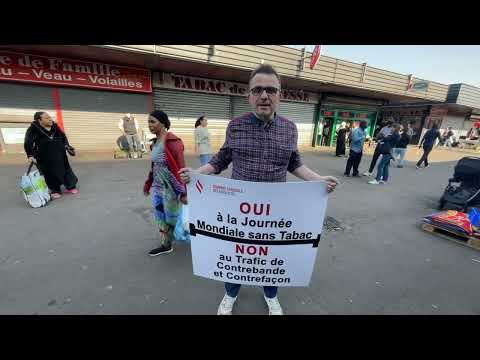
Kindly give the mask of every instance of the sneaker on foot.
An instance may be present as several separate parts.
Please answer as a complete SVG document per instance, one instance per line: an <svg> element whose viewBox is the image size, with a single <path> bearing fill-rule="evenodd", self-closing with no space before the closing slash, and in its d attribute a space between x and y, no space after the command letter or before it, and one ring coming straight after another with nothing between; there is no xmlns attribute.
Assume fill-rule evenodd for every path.
<svg viewBox="0 0 480 360"><path fill-rule="evenodd" d="M79 192L80 191L76 188L75 188L68 190L67 188L64 192L64 193L71 194L78 194Z"/></svg>
<svg viewBox="0 0 480 360"><path fill-rule="evenodd" d="M377 185L381 183L375 179L370 181L369 180L368 184Z"/></svg>
<svg viewBox="0 0 480 360"><path fill-rule="evenodd" d="M162 245L161 247L157 248L154 249L149 252L149 255L153 257L159 255L171 253L173 250L173 249L172 245L166 246L168 245Z"/></svg>
<svg viewBox="0 0 480 360"><path fill-rule="evenodd" d="M386 184L387 182L383 180L381 180L377 183L382 184Z"/></svg>
<svg viewBox="0 0 480 360"><path fill-rule="evenodd" d="M279 302L278 297L271 298L267 298L264 294L264 298L266 302L269 309L269 315L283 315L283 311Z"/></svg>
<svg viewBox="0 0 480 360"><path fill-rule="evenodd" d="M345 178L346 177L350 177L350 174L344 173Z"/></svg>
<svg viewBox="0 0 480 360"><path fill-rule="evenodd" d="M415 166L417 170L420 168L417 164L416 166Z"/></svg>
<svg viewBox="0 0 480 360"><path fill-rule="evenodd" d="M352 177L359 177L361 176L357 173L358 174L353 174Z"/></svg>
<svg viewBox="0 0 480 360"><path fill-rule="evenodd" d="M217 315L232 315L233 306L237 298L238 297L231 297L227 294L226 293L220 304L217 311Z"/></svg>
<svg viewBox="0 0 480 360"><path fill-rule="evenodd" d="M51 199L57 199L61 198L62 195L59 193L53 192L55 193L51 193Z"/></svg>
<svg viewBox="0 0 480 360"><path fill-rule="evenodd" d="M363 176L370 176L373 174L371 173L367 171L367 172L364 173Z"/></svg>

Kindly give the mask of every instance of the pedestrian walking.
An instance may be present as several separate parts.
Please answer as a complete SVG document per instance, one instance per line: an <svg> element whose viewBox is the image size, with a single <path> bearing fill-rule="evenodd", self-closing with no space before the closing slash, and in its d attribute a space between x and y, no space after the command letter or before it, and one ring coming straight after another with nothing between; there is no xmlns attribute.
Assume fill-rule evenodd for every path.
<svg viewBox="0 0 480 360"><path fill-rule="evenodd" d="M377 170L377 174L376 179L369 181L368 183L373 185L384 184L388 183L389 175L389 170L390 162L393 158L392 152L396 145L400 139L400 124L394 124L392 127L392 134L389 135L383 138L382 139L379 144L379 150L382 157L378 165Z"/></svg>
<svg viewBox="0 0 480 360"><path fill-rule="evenodd" d="M368 125L366 121L361 121L359 127L352 131L351 140L350 150L348 158L344 175L348 177L350 176L350 172L353 166L353 172L352 176L357 177L359 176L359 172L358 168L362 158L363 151L363 147L366 137L366 129Z"/></svg>
<svg viewBox="0 0 480 360"><path fill-rule="evenodd" d="M414 124L412 122L408 122L410 123L407 123L407 127L406 131L408 135L410 138L410 139L415 135L415 131L412 125Z"/></svg>
<svg viewBox="0 0 480 360"><path fill-rule="evenodd" d="M59 199L62 195L61 185L65 186L66 190L63 193L72 194L78 194L77 186L78 180L71 167L67 155L68 151L71 155L75 155L75 150L71 147L65 134L53 120L47 112L36 112L34 115L34 120L26 132L24 143L24 148L29 162L36 162L38 168L40 172L44 177L47 185L51 193L51 199Z"/></svg>
<svg viewBox="0 0 480 360"><path fill-rule="evenodd" d="M384 138L390 135L392 132L393 121L389 120L386 124L381 130L377 133L376 138L377 143L368 171L363 174L365 176L371 176L373 173L376 164L381 154L379 144L382 140Z"/></svg>
<svg viewBox="0 0 480 360"><path fill-rule="evenodd" d="M144 186L144 195L149 196L151 188L153 193L152 198L155 219L159 229L160 237L160 246L148 252L150 256L155 256L169 253L173 251L173 234L179 215L181 208L181 204L187 204L186 186L178 174L179 169L185 167L184 152L184 146L182 140L169 131L170 125L170 121L166 113L159 110L155 110L149 115L148 122L149 129L156 137L152 139L151 152L151 168Z"/></svg>
<svg viewBox="0 0 480 360"><path fill-rule="evenodd" d="M336 156L338 157L345 156L346 150L346 136L348 129L347 131L346 123L342 122L339 129L336 132L337 137L336 142Z"/></svg>
<svg viewBox="0 0 480 360"><path fill-rule="evenodd" d="M429 166L428 157L434 146L437 139L440 139L440 133L438 129L438 125L434 124L431 129L426 132L421 141L419 145L419 149L423 146L424 151L422 156L416 165L416 169L419 169L424 162L425 168Z"/></svg>
<svg viewBox="0 0 480 360"><path fill-rule="evenodd" d="M213 151L212 150L210 133L208 129L208 120L206 116L202 116L197 119L195 125L195 129L194 133L195 141L195 152L199 157L201 166L207 164L210 160L212 156Z"/></svg>
<svg viewBox="0 0 480 360"><path fill-rule="evenodd" d="M326 123L323 129L322 145L324 146L328 146L329 142L328 139L329 141L330 128L330 124L328 123Z"/></svg>
<svg viewBox="0 0 480 360"><path fill-rule="evenodd" d="M399 168L403 168L404 166L404 159L407 151L407 147L411 140L411 135L410 137L408 129L403 129L403 127L402 126L402 131L400 135L400 138L396 146L393 150L393 157L395 160L399 159L397 167Z"/></svg>

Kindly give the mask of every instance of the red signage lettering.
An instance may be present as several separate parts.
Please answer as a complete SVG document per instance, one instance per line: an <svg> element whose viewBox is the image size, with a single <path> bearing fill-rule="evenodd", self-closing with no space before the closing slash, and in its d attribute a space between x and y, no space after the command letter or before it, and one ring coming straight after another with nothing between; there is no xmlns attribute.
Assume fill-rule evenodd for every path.
<svg viewBox="0 0 480 360"><path fill-rule="evenodd" d="M339 115L341 117L347 118L351 118L352 116L353 115L349 112L340 112Z"/></svg>
<svg viewBox="0 0 480 360"><path fill-rule="evenodd" d="M0 80L5 80L23 82L49 84L64 86L95 88L123 91L142 92L148 93L152 92L151 74L150 70L98 63L57 58L10 52L0 52Z"/></svg>

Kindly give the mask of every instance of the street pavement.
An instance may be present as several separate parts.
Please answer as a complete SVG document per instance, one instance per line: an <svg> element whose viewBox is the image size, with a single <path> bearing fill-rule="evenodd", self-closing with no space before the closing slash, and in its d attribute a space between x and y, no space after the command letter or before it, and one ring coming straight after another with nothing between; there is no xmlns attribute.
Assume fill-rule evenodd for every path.
<svg viewBox="0 0 480 360"><path fill-rule="evenodd" d="M157 245L157 231L154 225L150 199L143 196L142 187L150 165L148 159L126 160L113 160L111 154L86 154L72 160L72 166L79 179L80 195L67 195L43 208L33 209L26 205L19 191L18 180L26 168L23 157L0 156L0 314L214 314L224 294L223 283L193 276L190 245L178 244L172 254L150 258L146 253ZM323 233L310 286L306 288L280 288L279 298L286 314L480 314L480 252L437 237L420 229L419 224L423 216L435 212L437 204L458 159L467 154L448 150L434 150L430 168L416 170L413 163L421 154L414 148L410 148L405 169L391 168L391 182L386 185L373 186L366 183L370 178L346 178L342 176L347 159L333 156L331 150L302 152L304 162L322 175L337 175L342 183L329 198L327 215L338 221L344 229ZM234 309L234 314L268 314L261 288L243 286ZM198 159L188 154L187 163L194 167L198 166ZM361 164L362 173L368 167L370 156L366 154ZM313 200L311 210L317 209Z"/></svg>

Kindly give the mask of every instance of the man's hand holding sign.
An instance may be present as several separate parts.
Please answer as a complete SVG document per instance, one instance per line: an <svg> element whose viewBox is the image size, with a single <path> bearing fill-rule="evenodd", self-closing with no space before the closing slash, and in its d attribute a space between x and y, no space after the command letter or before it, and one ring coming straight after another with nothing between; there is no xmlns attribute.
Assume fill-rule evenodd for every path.
<svg viewBox="0 0 480 360"><path fill-rule="evenodd" d="M187 188L190 200L190 232L192 236L192 250L193 268L196 275L237 284L269 286L308 286L315 261L318 244L320 240L327 200L326 183L308 182L268 183L255 183L201 175L195 175ZM315 198L315 211L312 211L311 198Z"/></svg>

